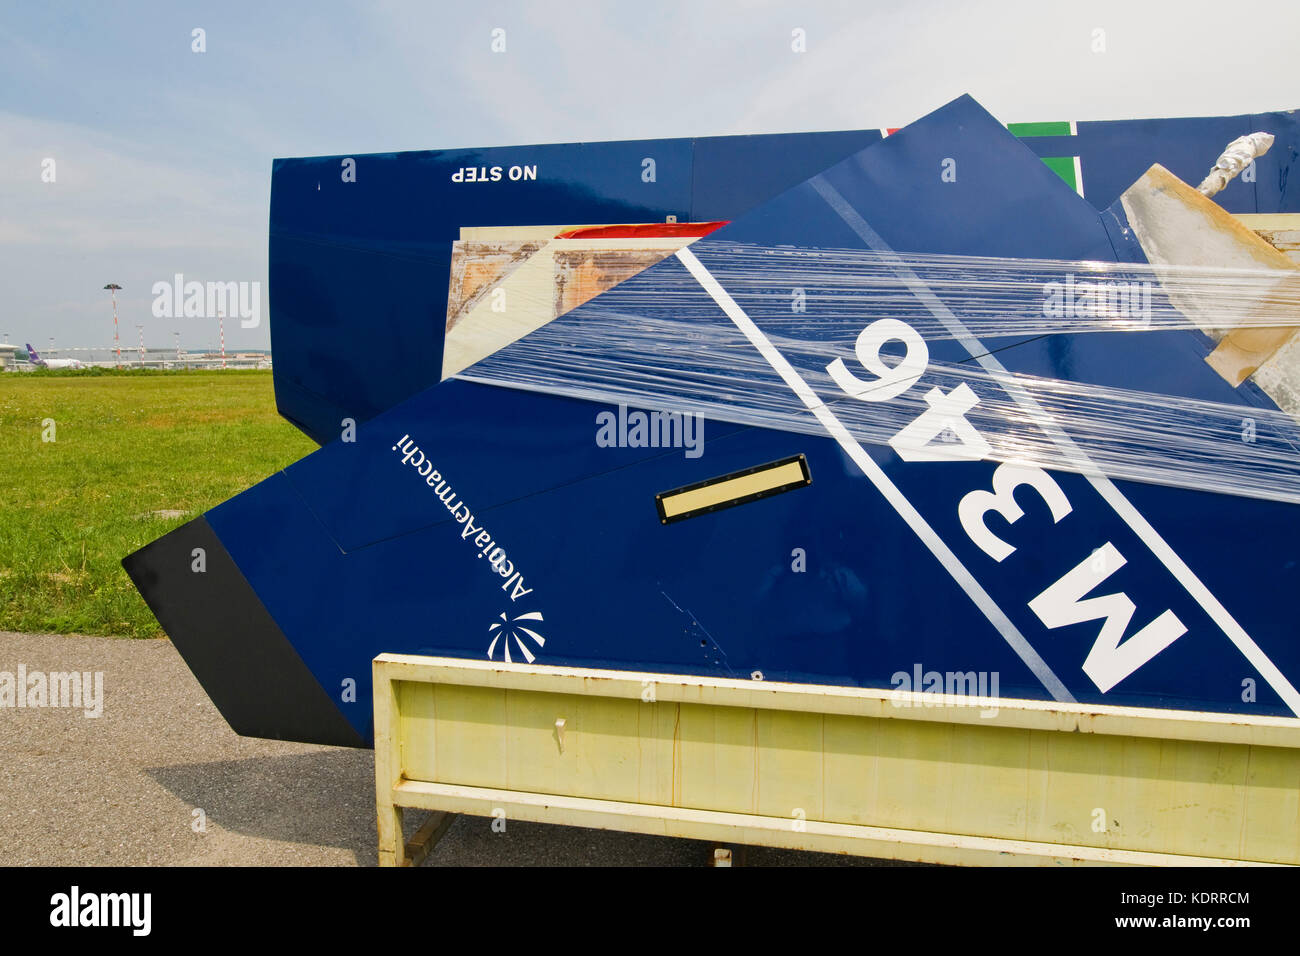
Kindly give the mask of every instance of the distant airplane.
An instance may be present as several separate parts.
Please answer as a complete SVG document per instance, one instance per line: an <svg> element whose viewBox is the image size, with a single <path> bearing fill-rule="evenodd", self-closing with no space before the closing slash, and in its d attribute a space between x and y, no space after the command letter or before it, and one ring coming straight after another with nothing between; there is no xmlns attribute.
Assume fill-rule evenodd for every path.
<svg viewBox="0 0 1300 956"><path fill-rule="evenodd" d="M82 369L86 367L80 360L72 359L42 359L29 342L26 346L30 362L34 365L51 369L61 369L65 368Z"/></svg>

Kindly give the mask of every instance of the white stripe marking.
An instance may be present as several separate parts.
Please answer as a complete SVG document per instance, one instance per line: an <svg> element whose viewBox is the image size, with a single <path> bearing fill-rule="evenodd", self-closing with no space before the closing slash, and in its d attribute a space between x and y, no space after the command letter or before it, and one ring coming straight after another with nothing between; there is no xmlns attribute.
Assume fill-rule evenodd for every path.
<svg viewBox="0 0 1300 956"><path fill-rule="evenodd" d="M1059 701L1074 701L1072 694L953 552L813 390L688 248L682 248L675 255L870 480L962 588L1054 698Z"/></svg>
<svg viewBox="0 0 1300 956"><path fill-rule="evenodd" d="M1008 371L904 262L832 185L819 176L811 180L811 185L835 212L874 250L896 258L896 273L931 312L987 371L1008 377L1000 381L1004 388L1071 460L1073 468L1085 476L1102 497L1129 526L1232 642L1294 713L1300 716L1300 695L1284 675L1188 566L1110 480L1064 432L1028 392L1012 380Z"/></svg>

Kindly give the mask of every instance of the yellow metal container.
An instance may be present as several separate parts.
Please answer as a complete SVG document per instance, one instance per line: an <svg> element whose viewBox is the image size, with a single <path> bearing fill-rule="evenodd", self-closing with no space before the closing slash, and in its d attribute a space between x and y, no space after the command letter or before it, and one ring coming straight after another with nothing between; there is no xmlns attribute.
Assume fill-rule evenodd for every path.
<svg viewBox="0 0 1300 956"><path fill-rule="evenodd" d="M1219 715L609 671L383 654L374 661L377 793L381 863L404 863L400 821L402 807L929 862L974 864L1077 863L1175 864L1300 862L1300 720Z"/></svg>

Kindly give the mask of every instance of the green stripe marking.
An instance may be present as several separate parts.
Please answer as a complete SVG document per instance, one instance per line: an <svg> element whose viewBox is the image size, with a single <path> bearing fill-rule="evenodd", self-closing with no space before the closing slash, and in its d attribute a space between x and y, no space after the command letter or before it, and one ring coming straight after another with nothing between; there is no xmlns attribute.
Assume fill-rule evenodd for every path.
<svg viewBox="0 0 1300 956"><path fill-rule="evenodd" d="M1012 123L1008 124L1008 130L1017 137L1057 136L1066 136L1071 135L1070 122L1046 122Z"/></svg>

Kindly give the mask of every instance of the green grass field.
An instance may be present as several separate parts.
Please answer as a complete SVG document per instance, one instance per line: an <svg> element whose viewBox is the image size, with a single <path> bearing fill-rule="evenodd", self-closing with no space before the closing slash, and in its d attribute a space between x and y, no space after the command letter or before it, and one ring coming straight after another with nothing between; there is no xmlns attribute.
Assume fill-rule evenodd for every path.
<svg viewBox="0 0 1300 956"><path fill-rule="evenodd" d="M317 446L276 414L270 371L112 371L0 373L0 629L141 637L160 636L160 627L120 566L120 558L307 454Z"/></svg>

